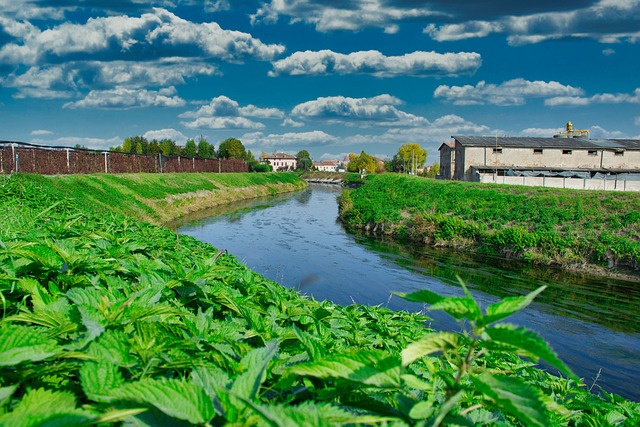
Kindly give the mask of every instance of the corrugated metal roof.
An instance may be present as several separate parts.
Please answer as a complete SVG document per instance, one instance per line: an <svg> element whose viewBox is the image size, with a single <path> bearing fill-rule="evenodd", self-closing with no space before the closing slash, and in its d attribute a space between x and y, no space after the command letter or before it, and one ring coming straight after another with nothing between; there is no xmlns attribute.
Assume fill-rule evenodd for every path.
<svg viewBox="0 0 640 427"><path fill-rule="evenodd" d="M547 138L525 137L506 137L484 136L451 136L462 145L468 147L495 147L528 148L591 149L640 149L640 140L617 140L613 139L603 140L597 140L578 138Z"/></svg>

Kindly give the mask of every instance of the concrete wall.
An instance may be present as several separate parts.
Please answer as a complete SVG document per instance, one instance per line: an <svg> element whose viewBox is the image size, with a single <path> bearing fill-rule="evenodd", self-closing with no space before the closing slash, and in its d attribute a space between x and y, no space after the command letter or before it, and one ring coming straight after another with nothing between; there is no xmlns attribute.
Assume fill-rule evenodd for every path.
<svg viewBox="0 0 640 427"><path fill-rule="evenodd" d="M483 183L491 183L515 185L534 186L575 189L617 191L629 191L640 192L640 181L629 181L610 179L606 180L600 179L587 179L571 178L551 177L495 176L492 174L480 174L479 181Z"/></svg>
<svg viewBox="0 0 640 427"><path fill-rule="evenodd" d="M455 170L455 150L443 144L440 151L440 170L439 174L441 179L450 180L453 178Z"/></svg>

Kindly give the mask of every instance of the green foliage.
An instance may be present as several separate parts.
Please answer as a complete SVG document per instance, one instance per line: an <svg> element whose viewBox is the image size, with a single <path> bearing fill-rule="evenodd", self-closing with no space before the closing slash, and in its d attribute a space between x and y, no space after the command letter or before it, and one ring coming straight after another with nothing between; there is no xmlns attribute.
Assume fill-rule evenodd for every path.
<svg viewBox="0 0 640 427"><path fill-rule="evenodd" d="M241 141L235 138L230 138L220 143L218 150L218 154L219 158L226 158L246 160L247 156L247 153L245 148Z"/></svg>
<svg viewBox="0 0 640 427"><path fill-rule="evenodd" d="M311 159L310 155L307 150L301 150L296 154L296 158L297 164L296 170L306 171L310 170L313 164L313 160Z"/></svg>
<svg viewBox="0 0 640 427"><path fill-rule="evenodd" d="M360 155L358 156L353 153L349 154L349 162L347 168L348 172L359 173L363 171L370 174L377 172L378 166L375 158L372 156L362 151Z"/></svg>
<svg viewBox="0 0 640 427"><path fill-rule="evenodd" d="M84 194L53 185L53 179L20 175L0 179L0 211L10 217L0 220L0 286L2 314L0 325L0 425L36 426L49 425L326 425L549 425L570 426L611 425L636 426L640 420L640 406L614 395L597 396L589 393L536 334L501 321L530 304L540 290L522 297L509 297L482 310L465 290L464 296L444 297L426 290L404 296L450 313L464 325L464 333L435 332L424 327L428 318L416 313L394 312L383 307L341 306L309 299L253 273L231 256L189 237L118 214L95 210L93 203L83 202ZM541 358L571 378L558 378L534 367L518 355L534 360ZM225 182L241 185L251 179L268 181L272 174L224 176Z"/></svg>
<svg viewBox="0 0 640 427"><path fill-rule="evenodd" d="M182 156L191 157L196 157L197 153L197 146L194 139L188 139L185 144L184 148L182 150L181 154Z"/></svg>
<svg viewBox="0 0 640 427"><path fill-rule="evenodd" d="M197 150L198 157L206 159L215 158L215 151L214 146L209 143L206 138L201 136L198 141Z"/></svg>
<svg viewBox="0 0 640 427"><path fill-rule="evenodd" d="M398 151L391 162L393 171L398 172L413 172L423 166L427 157L427 151L418 144L414 143L408 142L399 147Z"/></svg>

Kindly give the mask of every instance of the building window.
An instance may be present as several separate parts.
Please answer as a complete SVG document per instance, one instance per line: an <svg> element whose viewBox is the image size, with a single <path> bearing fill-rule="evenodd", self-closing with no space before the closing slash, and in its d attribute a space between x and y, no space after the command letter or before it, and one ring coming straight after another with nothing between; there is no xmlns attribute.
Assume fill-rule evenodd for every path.
<svg viewBox="0 0 640 427"><path fill-rule="evenodd" d="M597 150L588 150L588 155L591 156L597 156L598 152Z"/></svg>
<svg viewBox="0 0 640 427"><path fill-rule="evenodd" d="M533 151L534 154L543 154L543 149L539 148L534 148Z"/></svg>
<svg viewBox="0 0 640 427"><path fill-rule="evenodd" d="M616 156L624 156L624 151L617 151L613 154Z"/></svg>
<svg viewBox="0 0 640 427"><path fill-rule="evenodd" d="M502 152L502 148L493 148L493 153L496 153L501 154Z"/></svg>
<svg viewBox="0 0 640 427"><path fill-rule="evenodd" d="M572 150L566 149L564 150L562 150L562 154L566 155L570 155L572 154Z"/></svg>

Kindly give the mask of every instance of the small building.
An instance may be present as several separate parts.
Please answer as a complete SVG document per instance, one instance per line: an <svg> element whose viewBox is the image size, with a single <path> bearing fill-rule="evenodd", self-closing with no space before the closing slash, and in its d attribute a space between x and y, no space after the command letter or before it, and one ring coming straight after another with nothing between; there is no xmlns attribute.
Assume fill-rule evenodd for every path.
<svg viewBox="0 0 640 427"><path fill-rule="evenodd" d="M274 171L284 171L295 170L297 166L297 160L295 156L289 155L285 153L276 153L269 156L262 157L260 160L263 163L267 163L271 165Z"/></svg>
<svg viewBox="0 0 640 427"><path fill-rule="evenodd" d="M340 164L340 160L325 160L323 161L313 162L313 168L319 171L330 172L337 172Z"/></svg>
<svg viewBox="0 0 640 427"><path fill-rule="evenodd" d="M619 185L624 179L624 189L636 189L640 184L640 140L622 139L589 139L583 134L572 136L577 131L570 129L568 124L567 133L548 138L476 136L452 136L453 141L444 143L440 146L440 179L450 179L464 181L510 183L514 184L597 189L609 189L602 180L616 180L615 189L620 189ZM582 180L597 180L587 182Z"/></svg>

